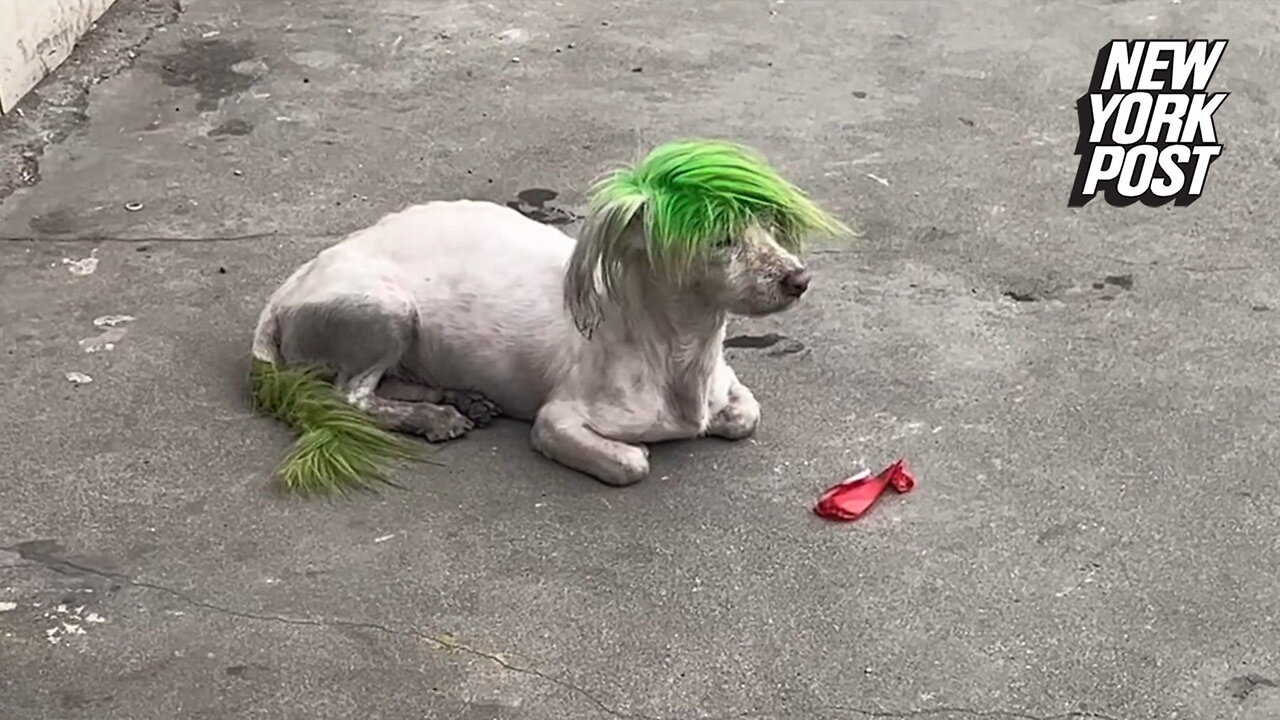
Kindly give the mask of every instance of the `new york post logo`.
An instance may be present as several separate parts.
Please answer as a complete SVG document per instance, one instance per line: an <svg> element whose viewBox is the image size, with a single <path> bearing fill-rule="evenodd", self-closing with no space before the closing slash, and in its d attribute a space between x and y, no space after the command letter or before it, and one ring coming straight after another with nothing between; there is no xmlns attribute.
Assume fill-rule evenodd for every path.
<svg viewBox="0 0 1280 720"><path fill-rule="evenodd" d="M1188 206L1202 195L1210 165L1223 152L1212 117L1229 93L1207 93L1207 87L1226 46L1227 40L1114 40L1099 50L1089 91L1076 102L1081 130L1074 154L1081 156L1068 207L1083 207L1100 191L1108 204L1122 208L1137 202L1156 208L1173 200L1174 206Z"/></svg>

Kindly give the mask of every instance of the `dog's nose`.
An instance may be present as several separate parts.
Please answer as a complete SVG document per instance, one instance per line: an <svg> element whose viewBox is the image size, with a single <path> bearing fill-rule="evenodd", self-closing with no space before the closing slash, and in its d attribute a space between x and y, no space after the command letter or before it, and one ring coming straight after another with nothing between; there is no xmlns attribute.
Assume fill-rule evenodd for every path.
<svg viewBox="0 0 1280 720"><path fill-rule="evenodd" d="M806 292L810 284L811 276L807 270L801 269L789 273L782 278L781 285L784 292L788 295L795 297L800 297Z"/></svg>

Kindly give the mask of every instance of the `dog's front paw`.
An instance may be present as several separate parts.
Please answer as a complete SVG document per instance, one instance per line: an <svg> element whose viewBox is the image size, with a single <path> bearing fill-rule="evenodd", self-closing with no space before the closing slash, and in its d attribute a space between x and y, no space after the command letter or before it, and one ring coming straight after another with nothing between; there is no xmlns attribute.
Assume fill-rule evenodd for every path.
<svg viewBox="0 0 1280 720"><path fill-rule="evenodd" d="M749 437L755 433L760 421L760 407L754 402L727 405L713 417L708 429L708 434L717 437L730 440L740 440Z"/></svg>
<svg viewBox="0 0 1280 720"><path fill-rule="evenodd" d="M600 480L606 484L619 487L632 485L646 478L649 474L650 469L648 448L644 446L626 446L615 459L613 466L599 476Z"/></svg>

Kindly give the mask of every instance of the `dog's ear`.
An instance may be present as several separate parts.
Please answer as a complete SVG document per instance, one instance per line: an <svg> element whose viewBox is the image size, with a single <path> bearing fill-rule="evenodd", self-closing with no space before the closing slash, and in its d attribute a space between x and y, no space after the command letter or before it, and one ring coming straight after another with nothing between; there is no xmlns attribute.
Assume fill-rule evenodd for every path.
<svg viewBox="0 0 1280 720"><path fill-rule="evenodd" d="M602 296L615 296L614 291L622 274L622 268L634 231L642 231L641 224L645 202L643 197L631 196L615 199L592 208L587 217L567 266L564 286L565 302L579 331L589 338L602 319Z"/></svg>

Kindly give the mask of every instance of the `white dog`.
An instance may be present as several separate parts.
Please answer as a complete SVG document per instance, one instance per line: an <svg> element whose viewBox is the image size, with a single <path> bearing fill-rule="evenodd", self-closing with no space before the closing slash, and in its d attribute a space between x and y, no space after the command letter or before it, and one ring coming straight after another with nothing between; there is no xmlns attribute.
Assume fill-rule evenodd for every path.
<svg viewBox="0 0 1280 720"><path fill-rule="evenodd" d="M294 490L322 490L366 483L406 447L391 431L419 435L434 443L456 438L500 414L532 422L531 445L545 456L614 486L633 484L649 474L648 443L708 435L738 440L754 433L760 417L759 403L726 363L722 350L727 314L760 316L788 309L807 291L809 274L795 252L807 231L847 232L758 157L740 146L714 141L690 141L660 146L636 166L616 171L597 184L579 240L498 204L471 201L442 201L411 207L353 234L297 269L269 299L255 332L253 383L256 407L300 427L302 435L280 471Z"/></svg>

